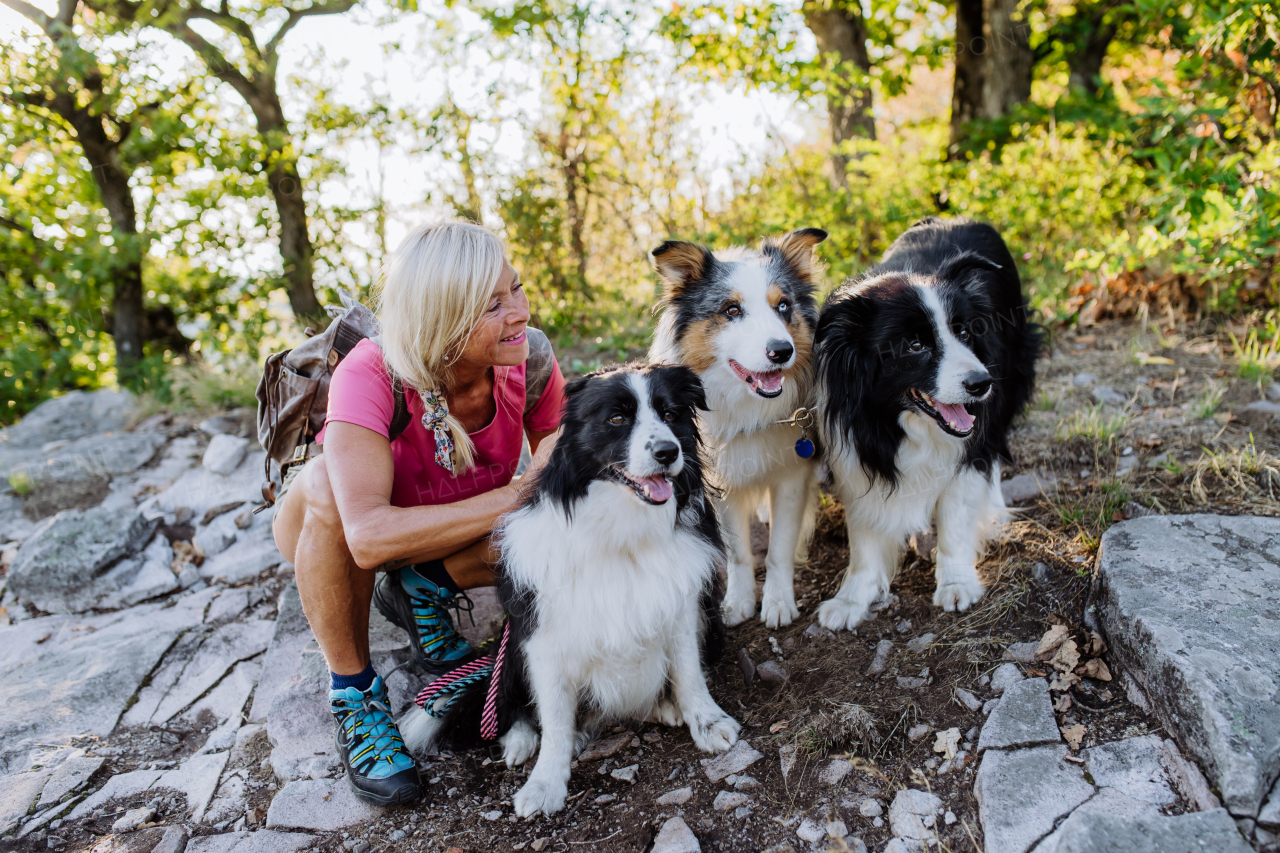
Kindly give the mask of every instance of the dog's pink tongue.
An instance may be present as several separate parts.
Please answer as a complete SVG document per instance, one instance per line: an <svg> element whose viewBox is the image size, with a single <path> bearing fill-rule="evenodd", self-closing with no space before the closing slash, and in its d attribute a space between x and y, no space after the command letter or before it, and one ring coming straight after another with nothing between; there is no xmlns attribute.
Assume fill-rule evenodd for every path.
<svg viewBox="0 0 1280 853"><path fill-rule="evenodd" d="M961 432L965 432L971 429L975 423L975 419L962 404L947 404L935 401L936 408L953 428Z"/></svg>
<svg viewBox="0 0 1280 853"><path fill-rule="evenodd" d="M771 393L781 390L783 383L783 375L780 370L767 373L753 373L758 388L767 392Z"/></svg>
<svg viewBox="0 0 1280 853"><path fill-rule="evenodd" d="M659 503L664 502L670 498L672 494L672 485L664 476L652 476L650 477L640 478L638 482L648 487L647 495L652 500Z"/></svg>

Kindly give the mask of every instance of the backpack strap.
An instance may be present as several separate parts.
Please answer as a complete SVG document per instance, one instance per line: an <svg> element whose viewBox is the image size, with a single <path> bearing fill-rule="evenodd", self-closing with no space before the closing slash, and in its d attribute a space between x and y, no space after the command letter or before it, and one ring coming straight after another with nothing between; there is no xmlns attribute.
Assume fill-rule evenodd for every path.
<svg viewBox="0 0 1280 853"><path fill-rule="evenodd" d="M399 377L392 377L392 389L394 401L394 409L393 416L389 425L389 441L393 442L403 434L410 424L411 420L411 415L408 409L406 394Z"/></svg>
<svg viewBox="0 0 1280 853"><path fill-rule="evenodd" d="M526 364L525 413L530 412L539 401L545 389L555 365L554 355L549 339L541 330L528 326L525 331L529 342L529 354Z"/></svg>

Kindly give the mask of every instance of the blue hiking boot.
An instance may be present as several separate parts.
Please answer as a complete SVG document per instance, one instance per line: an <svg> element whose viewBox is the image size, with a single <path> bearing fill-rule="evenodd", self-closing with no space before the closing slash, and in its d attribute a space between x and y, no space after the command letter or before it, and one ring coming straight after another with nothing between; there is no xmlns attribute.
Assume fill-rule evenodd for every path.
<svg viewBox="0 0 1280 853"><path fill-rule="evenodd" d="M380 575L374 590L374 602L378 610L386 619L409 633L414 659L428 675L439 676L476 658L479 654L457 631L448 612L449 608L470 610L471 600L463 593L458 594L421 576L410 567L406 567Z"/></svg>
<svg viewBox="0 0 1280 853"><path fill-rule="evenodd" d="M389 708L389 701L385 686L379 676L366 692L353 687L329 691L330 707L337 721L336 744L345 768L349 784L357 798L374 805L387 806L417 799L423 792L415 762L408 753Z"/></svg>

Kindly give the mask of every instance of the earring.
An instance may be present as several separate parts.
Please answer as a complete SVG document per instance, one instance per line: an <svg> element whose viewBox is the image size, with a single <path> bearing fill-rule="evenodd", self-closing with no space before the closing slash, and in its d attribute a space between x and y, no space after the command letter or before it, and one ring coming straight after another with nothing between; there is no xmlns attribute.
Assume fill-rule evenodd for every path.
<svg viewBox="0 0 1280 853"><path fill-rule="evenodd" d="M452 362L453 358L452 354L445 354L443 360L445 364L449 364Z"/></svg>

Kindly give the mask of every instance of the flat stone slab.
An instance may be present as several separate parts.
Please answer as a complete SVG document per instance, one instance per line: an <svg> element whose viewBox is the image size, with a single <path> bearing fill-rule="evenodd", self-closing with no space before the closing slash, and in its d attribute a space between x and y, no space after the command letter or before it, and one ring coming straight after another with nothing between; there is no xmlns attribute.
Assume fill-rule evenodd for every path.
<svg viewBox="0 0 1280 853"><path fill-rule="evenodd" d="M1152 813L1159 813L1156 806L1126 796L1113 788L1104 788L1096 795L1078 807L1049 835L1033 848L1032 853L1056 853L1062 836L1081 823L1090 823L1102 816L1130 818Z"/></svg>
<svg viewBox="0 0 1280 853"><path fill-rule="evenodd" d="M983 829L986 853L1024 853L1052 831L1058 819L1068 814L1095 794L1095 788L1086 781L1080 768L1063 760L1064 746L1038 746L1010 751L990 750L984 754L975 779L974 791L980 807L980 819Z"/></svg>
<svg viewBox="0 0 1280 853"><path fill-rule="evenodd" d="M336 831L353 825L374 821L386 810L366 804L355 797L345 779L304 779L287 783L274 798L268 810L266 828L307 829L322 831Z"/></svg>
<svg viewBox="0 0 1280 853"><path fill-rule="evenodd" d="M1037 677L1019 681L1008 687L983 726L979 739L978 750L997 749L1039 744L1060 742L1061 738L1054 714L1046 680Z"/></svg>
<svg viewBox="0 0 1280 853"><path fill-rule="evenodd" d="M49 771L29 771L0 777L0 835L5 835L13 829L21 818L25 817L39 796L50 775Z"/></svg>
<svg viewBox="0 0 1280 853"><path fill-rule="evenodd" d="M1130 798L1157 806L1174 804L1178 801L1164 767L1162 741L1159 737L1147 735L1101 745L1084 750L1085 769L1098 787L1116 789Z"/></svg>
<svg viewBox="0 0 1280 853"><path fill-rule="evenodd" d="M186 846L186 853L290 853L310 847L317 837L306 833L281 832L270 830L261 830L254 832L244 831L196 838L189 841Z"/></svg>
<svg viewBox="0 0 1280 853"><path fill-rule="evenodd" d="M144 618L135 628L139 633L113 636L105 629L53 648L45 654L4 674L5 702L0 704L0 768L21 763L35 743L60 743L73 736L92 734L108 736L141 685L179 635L177 631L165 630L163 623L150 628Z"/></svg>
<svg viewBox="0 0 1280 853"><path fill-rule="evenodd" d="M1242 838L1231 816L1225 808L1211 811L1168 816L1153 812L1132 816L1101 813L1092 815L1086 820L1075 821L1075 814L1065 823L1054 847L1035 853L1251 853L1252 849Z"/></svg>
<svg viewBox="0 0 1280 853"><path fill-rule="evenodd" d="M1190 515L1145 517L1117 523L1104 535L1098 559L1096 610L1121 673L1133 679L1146 695L1156 716L1203 766L1232 815L1255 818L1265 795L1280 772L1280 519Z"/></svg>

